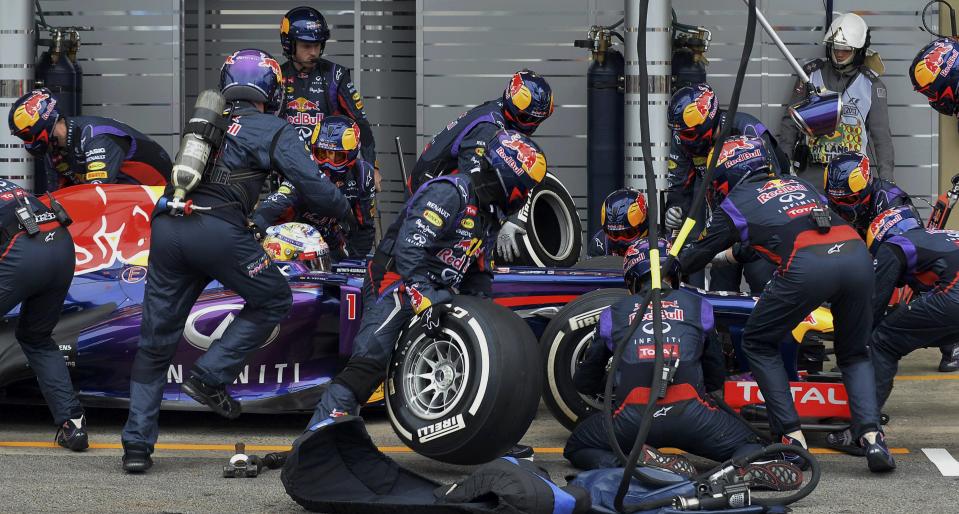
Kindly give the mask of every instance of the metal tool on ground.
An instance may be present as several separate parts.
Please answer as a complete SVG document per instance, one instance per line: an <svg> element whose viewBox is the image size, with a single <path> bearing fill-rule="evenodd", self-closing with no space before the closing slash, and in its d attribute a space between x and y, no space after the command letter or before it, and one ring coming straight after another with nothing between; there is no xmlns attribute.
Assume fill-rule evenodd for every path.
<svg viewBox="0 0 959 514"><path fill-rule="evenodd" d="M245 444L239 441L235 445L235 453L230 459L229 464L223 467L223 478L255 478L262 472L268 469L277 469L282 467L285 463L289 452L279 452L269 453L261 457L254 455L247 455L245 452Z"/></svg>

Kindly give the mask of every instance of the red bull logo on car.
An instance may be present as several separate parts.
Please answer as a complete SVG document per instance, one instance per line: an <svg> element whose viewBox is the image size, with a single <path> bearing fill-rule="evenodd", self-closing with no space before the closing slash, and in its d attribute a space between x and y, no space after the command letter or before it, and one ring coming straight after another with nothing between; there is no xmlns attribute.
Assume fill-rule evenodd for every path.
<svg viewBox="0 0 959 514"><path fill-rule="evenodd" d="M940 74L944 72L948 74L956 62L959 52L956 52L954 45L948 42L941 41L937 41L932 49L916 65L914 69L914 74L916 81L920 87L925 87L934 81Z"/></svg>
<svg viewBox="0 0 959 514"><path fill-rule="evenodd" d="M164 188L157 186L109 185L74 186L57 193L57 199L74 218L74 223L68 228L74 241L76 261L75 274L79 275L112 267L119 263L131 265L146 266L150 241L150 215Z"/></svg>

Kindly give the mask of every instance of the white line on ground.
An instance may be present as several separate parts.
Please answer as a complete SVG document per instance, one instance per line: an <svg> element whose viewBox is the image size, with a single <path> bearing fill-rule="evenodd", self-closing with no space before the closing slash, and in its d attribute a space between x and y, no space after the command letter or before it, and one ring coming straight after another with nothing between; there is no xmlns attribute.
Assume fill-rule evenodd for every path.
<svg viewBox="0 0 959 514"><path fill-rule="evenodd" d="M940 448L922 448L922 450L930 461L935 465L944 477L959 477L959 463L946 449Z"/></svg>

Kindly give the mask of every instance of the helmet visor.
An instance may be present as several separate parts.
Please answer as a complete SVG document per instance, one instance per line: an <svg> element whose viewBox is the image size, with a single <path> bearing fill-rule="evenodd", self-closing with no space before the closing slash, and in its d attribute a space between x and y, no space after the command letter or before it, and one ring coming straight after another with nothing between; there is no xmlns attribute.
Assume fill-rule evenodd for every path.
<svg viewBox="0 0 959 514"><path fill-rule="evenodd" d="M335 167L341 167L347 165L350 161L350 157L349 152L345 151L330 150L318 148L314 148L313 155L319 164L328 164Z"/></svg>
<svg viewBox="0 0 959 514"><path fill-rule="evenodd" d="M844 206L853 206L857 205L862 202L864 196L859 193L854 193L840 196L834 196L830 195L829 201L837 205Z"/></svg>
<svg viewBox="0 0 959 514"><path fill-rule="evenodd" d="M640 227L625 226L617 229L605 228L605 232L608 238L613 241L625 243L632 242L640 236Z"/></svg>

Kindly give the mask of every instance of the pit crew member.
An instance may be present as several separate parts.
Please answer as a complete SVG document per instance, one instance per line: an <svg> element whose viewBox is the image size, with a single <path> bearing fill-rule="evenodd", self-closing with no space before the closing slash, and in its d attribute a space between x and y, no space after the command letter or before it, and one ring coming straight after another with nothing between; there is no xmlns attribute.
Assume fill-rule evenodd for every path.
<svg viewBox="0 0 959 514"><path fill-rule="evenodd" d="M655 447L672 447L716 461L722 461L751 453L761 447L752 431L739 419L713 406L707 393L720 396L724 385L725 365L721 347L713 326L713 308L708 301L689 292L664 286L662 295L664 351L666 359L677 370L668 386L665 398L659 400L642 455L644 464L668 469L689 477L696 475L696 470L684 456L661 454ZM578 365L573 379L578 391L585 395L602 394L605 383L606 368L617 343L622 339L651 285L649 241L641 238L625 251L624 279L631 294L602 312L584 361ZM613 417L613 429L620 446L627 452L635 440L650 393L649 388L654 371L655 352L651 327L652 313L648 308L641 323L630 337L618 368L615 398L621 399ZM596 413L577 425L564 448L564 456L575 466L582 469L612 468L621 466L610 447L602 413ZM777 490L796 489L802 480L800 468L783 460L752 464L740 470L754 484ZM659 244L661 263L665 263L669 248L667 241L660 239Z"/></svg>
<svg viewBox="0 0 959 514"><path fill-rule="evenodd" d="M693 196L707 165L707 156L728 116L727 111L719 109L719 100L711 86L702 83L680 88L671 98L668 113L671 132L670 152L667 164L668 170L668 188L666 200L665 227L670 230L678 230L692 205ZM763 261L754 261L745 265L735 264L712 268L710 275L710 290L739 291L744 272L752 293L759 294L771 276L774 268ZM788 173L790 166L788 160L767 128L756 118L744 112L737 112L733 119L730 135L742 135L760 137L765 141L767 147L775 154L773 171L779 174ZM704 219L707 211L703 210L699 219Z"/></svg>
<svg viewBox="0 0 959 514"><path fill-rule="evenodd" d="M143 303L141 334L131 373L129 416L121 436L124 449L123 468L128 472L145 472L152 464L151 456L158 436L158 415L168 367L173 359L187 316L200 293L209 282L215 279L244 298L244 307L216 342L196 361L182 385L182 391L220 415L234 420L240 414L241 406L225 389L234 381L248 356L258 348L291 307L292 299L289 285L256 241L247 221L269 170L277 170L298 189L312 211L348 221L352 216L348 201L327 178L319 173L307 147L297 136L295 128L275 116L283 91L279 64L267 53L254 49L244 49L231 54L221 68L220 89L227 101L232 103L233 116L213 169L186 198L197 205L211 209L175 216L160 202L153 214L148 274ZM168 186L163 197L172 195L172 186Z"/></svg>
<svg viewBox="0 0 959 514"><path fill-rule="evenodd" d="M430 179L443 175L457 172L472 173L480 168L484 161L485 144L501 129L515 130L529 136L553 113L554 104L551 88L545 78L527 69L523 69L512 76L501 98L488 101L464 113L451 122L428 143L419 157L410 175L407 186L411 194ZM519 238L527 233L523 223L515 216L502 225L496 244L499 256L506 262L511 262L519 256Z"/></svg>
<svg viewBox="0 0 959 514"><path fill-rule="evenodd" d="M344 116L332 115L324 118L313 132L310 147L321 172L334 183L349 202L359 227L356 232L346 234L335 217L318 215L307 208L307 200L301 197L292 183L284 180L277 191L262 201L254 216L254 221L261 231L272 225L290 221L309 223L318 229L323 238L333 250L332 255L336 261L345 258L363 258L371 251L375 236L375 200L374 167L360 157L360 128L352 119Z"/></svg>
<svg viewBox="0 0 959 514"><path fill-rule="evenodd" d="M887 90L878 73L868 65L872 62L881 62L870 47L870 29L861 17L853 13L844 13L834 18L823 39L827 57L813 60L805 65L804 69L815 87L837 92L841 94L842 112L837 129L832 135L814 138L805 135L786 112L782 120L779 136L783 148L792 155L793 160L799 162L798 174L821 191L821 178L824 167L835 156L845 151L858 151L870 156L876 175L891 180L894 172L894 150L890 127L887 100ZM806 95L806 87L798 78L787 105L801 101ZM801 137L805 143L797 147L796 143Z"/></svg>
<svg viewBox="0 0 959 514"><path fill-rule="evenodd" d="M370 123L365 113L361 95L352 81L349 69L322 58L326 43L330 36L329 27L323 15L313 7L301 6L290 10L283 17L280 28L280 43L287 61L282 65L283 93L280 116L295 126L303 141L310 141L313 130L326 115L341 115L351 118L359 126L363 159L369 163L376 165L375 143Z"/></svg>
<svg viewBox="0 0 959 514"><path fill-rule="evenodd" d="M868 332L862 328L871 326L873 279L870 256L863 241L851 226L837 216L830 216L826 201L811 185L798 178L776 178L772 170L771 153L760 138L739 136L724 141L713 177L713 188L720 202L713 211L702 238L685 247L679 255L680 266L685 274L700 270L719 252L724 250L740 261L747 260L746 254L754 253L778 265L777 272L764 290L746 324L742 338L742 348L766 402L771 430L786 444L806 446L779 348L790 331L824 301L831 302L835 331L835 353L849 399L855 439L863 439L869 469L875 472L889 471L896 465L885 443L879 421L880 415L875 393L875 376L867 349Z"/></svg>
<svg viewBox="0 0 959 514"><path fill-rule="evenodd" d="M869 223L881 213L895 207L913 205L909 195L892 182L877 176L871 167L869 158L862 153L849 151L838 155L832 159L826 168L825 174L826 194L831 208L848 222L865 238ZM949 342L939 347L942 357L938 367L940 372L949 372L959 370L959 343Z"/></svg>
<svg viewBox="0 0 959 514"><path fill-rule="evenodd" d="M546 171L546 158L537 145L520 132L501 130L485 143L486 152L478 172L437 177L417 190L379 244L369 266L363 288L364 312L350 360L323 393L308 426L312 427L332 417L357 413L359 402L367 399L382 381L395 342L400 331L417 315L431 335L437 333L454 293L488 296L491 285L491 263L486 244L495 240L501 218L517 211L523 206L531 189L542 180Z"/></svg>
<svg viewBox="0 0 959 514"><path fill-rule="evenodd" d="M875 293L872 307L875 322L870 341L870 348L875 371L878 398L880 409L890 395L900 359L917 349L959 341L959 292L955 287L959 274L959 231L924 229L914 210L905 205L882 212L870 225L867 236L870 251L875 257ZM919 294L906 306L900 306L885 314L887 305L895 287L907 284ZM861 445L846 432L835 432L826 437L829 445L852 453L861 452Z"/></svg>
<svg viewBox="0 0 959 514"><path fill-rule="evenodd" d="M648 225L646 199L644 194L631 188L617 190L609 194L601 206L601 229L596 232L589 242L587 249L587 256L592 257L612 255L623 256L628 248L638 239L647 235Z"/></svg>
<svg viewBox="0 0 959 514"><path fill-rule="evenodd" d="M50 90L41 88L32 91L18 99L11 107L8 122L12 134L24 141L24 146L31 155L44 158L47 165L55 169L61 179L60 185L113 183L151 185L166 185L172 171L172 163L168 154L159 144L130 126L113 119L94 116L62 116L56 106L57 102Z"/></svg>
<svg viewBox="0 0 959 514"><path fill-rule="evenodd" d="M2 250L0 261L0 312L7 314L19 303L20 307L14 335L21 348L32 371L36 374L40 390L59 429L55 439L60 446L76 451L81 451L89 447L84 410L76 395L64 357L52 334L59 320L64 301L72 282L75 263L74 245L70 234L65 227L69 222L62 208L55 201L48 207L17 185L5 180L0 180L0 243Z"/></svg>

